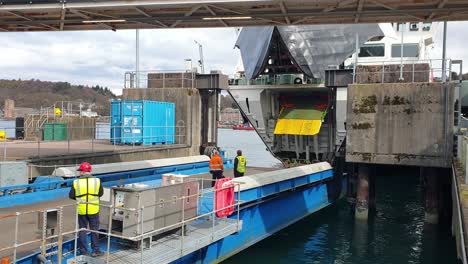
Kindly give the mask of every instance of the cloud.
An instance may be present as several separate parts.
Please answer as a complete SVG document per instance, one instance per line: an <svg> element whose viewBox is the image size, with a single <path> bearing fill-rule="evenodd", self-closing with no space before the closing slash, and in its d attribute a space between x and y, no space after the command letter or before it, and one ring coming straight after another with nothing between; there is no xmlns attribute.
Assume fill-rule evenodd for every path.
<svg viewBox="0 0 468 264"><path fill-rule="evenodd" d="M466 43L468 40L467 34L468 32L468 22L461 22L448 22L447 25L446 53L446 58L454 60L462 60L464 65L463 66L463 72L466 73L468 72L468 51L466 48ZM437 27L437 31L434 38L434 47L431 58L435 60L440 60L440 62L442 58L443 36L443 23L438 23ZM455 67L451 70L458 72L459 70L458 65L455 69Z"/></svg>
<svg viewBox="0 0 468 264"><path fill-rule="evenodd" d="M66 81L74 84L95 85L107 86L120 95L124 82L124 72L135 70L135 30L115 31L65 32L19 33L0 33L0 43L2 43L2 59L0 63L0 79L36 79L54 81ZM192 59L194 67L199 59L198 46L193 42L196 40L203 44L205 67L206 71L219 70L228 75L232 74L238 59L238 51L233 49L236 36L234 29L161 29L157 30L140 30L140 70L185 70L185 59Z"/></svg>

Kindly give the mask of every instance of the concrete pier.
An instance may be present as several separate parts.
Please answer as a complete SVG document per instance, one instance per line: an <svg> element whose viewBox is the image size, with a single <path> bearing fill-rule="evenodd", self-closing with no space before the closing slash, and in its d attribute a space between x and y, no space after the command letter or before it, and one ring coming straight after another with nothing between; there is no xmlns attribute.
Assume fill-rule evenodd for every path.
<svg viewBox="0 0 468 264"><path fill-rule="evenodd" d="M425 187L424 185L425 191L425 222L432 224L437 224L439 221L439 199L438 176L438 170L435 168L429 168L425 167L421 169L421 176L424 177Z"/></svg>
<svg viewBox="0 0 468 264"><path fill-rule="evenodd" d="M358 168L358 175L357 192L356 196L355 217L356 219L366 221L369 215L369 198L370 200L369 191L370 187L369 183L369 179L371 174L371 170L369 165L365 164L360 164Z"/></svg>

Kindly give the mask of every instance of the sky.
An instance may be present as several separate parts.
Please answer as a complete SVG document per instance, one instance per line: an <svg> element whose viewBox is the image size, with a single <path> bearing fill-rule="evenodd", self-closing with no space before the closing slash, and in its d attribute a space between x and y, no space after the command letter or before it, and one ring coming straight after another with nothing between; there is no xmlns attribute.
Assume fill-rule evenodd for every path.
<svg viewBox="0 0 468 264"><path fill-rule="evenodd" d="M0 79L37 79L51 81L65 81L74 84L105 86L113 90L115 94L120 94L124 83L124 72L135 70L135 30L123 30L121 31L41 32L29 33L0 33L1 52L0 61ZM234 48L236 37L235 28L224 29L174 29L140 30L140 70L154 71L159 70L171 71L178 70L186 70L188 63L184 60L192 59L193 67L197 65L199 58L198 45L193 41L196 40L203 45L205 72L213 70L219 70L228 75L232 75L239 59L239 51Z"/></svg>
<svg viewBox="0 0 468 264"><path fill-rule="evenodd" d="M135 30L115 31L51 32L27 33L0 33L1 52L0 61L0 79L37 79L49 81L65 81L74 84L105 86L113 90L116 94L120 94L124 83L124 72L135 70ZM239 60L239 52L234 47L236 37L235 28L219 28L215 29L166 29L140 30L140 70L185 70L187 64L184 59L192 59L194 67L199 59L198 46L193 42L196 40L202 43L205 63L205 71L220 70L225 74L232 75ZM450 22L448 26L447 39L447 58L464 60L464 72L468 72L468 50L466 43L468 39L468 22Z"/></svg>

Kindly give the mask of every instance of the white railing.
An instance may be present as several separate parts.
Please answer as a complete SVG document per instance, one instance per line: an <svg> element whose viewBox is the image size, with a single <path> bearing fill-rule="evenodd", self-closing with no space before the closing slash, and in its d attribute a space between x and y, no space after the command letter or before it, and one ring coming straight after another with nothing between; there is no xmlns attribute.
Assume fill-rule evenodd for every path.
<svg viewBox="0 0 468 264"><path fill-rule="evenodd" d="M358 62L354 70L353 76L356 83L380 83L403 82L442 82L444 77L446 81L452 81L452 70L453 62L460 62L449 59L444 60L440 59L417 60L415 59L405 59L403 62L396 60L377 61L367 62ZM445 61L445 67L443 64Z"/></svg>
<svg viewBox="0 0 468 264"><path fill-rule="evenodd" d="M0 131L6 132L6 139L0 139L0 160L14 160L71 154L78 154L113 151L121 151L133 149L154 147L161 148L171 148L172 146L191 145L190 127L186 127L183 122L179 122L176 126L135 126L131 125L123 126L111 126L110 124L100 123L96 126L75 126L65 125L63 131L56 133L53 128L48 128L44 126L32 132L26 127L0 127ZM22 130L25 132L23 139L15 139L16 130Z"/></svg>
<svg viewBox="0 0 468 264"><path fill-rule="evenodd" d="M195 81L196 73L191 71L181 70L160 71L156 70L150 71L127 72L125 73L124 84L124 89L143 88L195 88Z"/></svg>
<svg viewBox="0 0 468 264"><path fill-rule="evenodd" d="M321 84L321 79L310 78L303 74L278 74L270 75L266 74L262 75L255 79L249 80L244 77L231 79L229 81L229 85L235 86L250 85L290 85L313 84Z"/></svg>

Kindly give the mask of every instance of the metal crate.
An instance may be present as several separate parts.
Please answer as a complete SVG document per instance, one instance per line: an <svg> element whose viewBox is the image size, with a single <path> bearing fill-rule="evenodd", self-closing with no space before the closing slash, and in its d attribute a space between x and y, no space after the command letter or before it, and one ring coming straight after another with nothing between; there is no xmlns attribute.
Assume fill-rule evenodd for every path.
<svg viewBox="0 0 468 264"><path fill-rule="evenodd" d="M148 233L161 228L171 227L152 234L155 235L173 230L182 226L181 222L197 216L198 208L198 201L199 183L196 181L188 181L186 182L156 187L146 187L141 185L126 187L112 187L110 201L114 201L115 209L112 210L112 233L127 237L131 240L140 240L131 238L139 235ZM108 229L107 222L109 210L101 210L102 221L101 228ZM142 219L143 217L143 229L141 232ZM190 198L181 199L184 196ZM107 203L103 200L103 204Z"/></svg>
<svg viewBox="0 0 468 264"><path fill-rule="evenodd" d="M5 187L19 185L23 185L28 183L27 166L26 162L11 162L0 162L0 187Z"/></svg>

